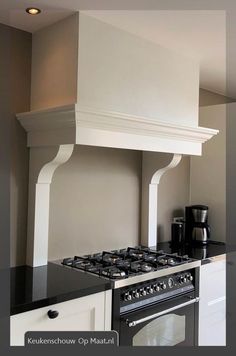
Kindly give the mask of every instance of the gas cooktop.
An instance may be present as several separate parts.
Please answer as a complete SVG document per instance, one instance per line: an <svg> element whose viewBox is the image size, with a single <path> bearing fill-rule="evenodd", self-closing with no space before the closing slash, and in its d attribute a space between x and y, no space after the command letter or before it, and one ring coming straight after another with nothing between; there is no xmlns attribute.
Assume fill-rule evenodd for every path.
<svg viewBox="0 0 236 356"><path fill-rule="evenodd" d="M68 258L64 258L61 264L76 269L92 273L109 279L113 281L129 280L125 283L121 283L124 285L134 283L138 280L145 280L157 277L155 272L160 272L159 275L164 275L172 272L173 267L177 271L179 271L186 268L186 264L191 264L195 261L187 256L180 256L177 254L168 254L161 250L159 251L151 250L149 247L137 246L135 247L129 247L124 249L109 251L104 251L100 253L82 256L76 256ZM131 283L130 277L139 277L134 279L133 278ZM171 271L168 270L172 267Z"/></svg>

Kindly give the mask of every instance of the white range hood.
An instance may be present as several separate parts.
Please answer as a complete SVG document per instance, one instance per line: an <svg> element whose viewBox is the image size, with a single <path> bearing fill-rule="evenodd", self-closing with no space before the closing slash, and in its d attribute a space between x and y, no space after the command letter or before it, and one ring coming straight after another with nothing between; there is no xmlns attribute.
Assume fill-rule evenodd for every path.
<svg viewBox="0 0 236 356"><path fill-rule="evenodd" d="M190 59L106 24L84 14L77 14L72 19L73 33L63 41L59 24L57 36L57 25L33 36L32 112L17 114L17 118L27 132L27 140L30 153L29 205L28 224L27 264L35 266L47 264L50 186L55 169L67 161L71 156L75 144L147 151L174 153L173 161L164 169L154 175L149 188L149 229L147 245L152 245L156 235L156 211L157 187L161 177L167 170L176 166L180 160L182 154L201 155L202 144L218 133L215 129L198 127L199 65ZM70 52L67 48L67 41L72 41L72 45L77 51L77 61L76 72L72 73L76 78L75 103L69 104L61 100L60 86L66 88L70 86L70 82L66 82L65 76L61 77L61 67L56 65L47 68L55 52L65 57L64 62L70 63L75 57L69 58ZM42 105L45 101L44 90L51 95L46 98L49 108ZM46 43L53 43L53 47L48 47ZM49 90L53 82L54 90ZM65 72L71 68L65 67Z"/></svg>
<svg viewBox="0 0 236 356"><path fill-rule="evenodd" d="M139 117L117 112L96 110L93 108L84 107L79 104L70 105L18 114L17 117L21 124L28 133L28 147L34 147L71 144L78 144L96 146L138 150L200 155L201 153L202 144L218 133L217 130L208 128L187 126L165 122L145 117Z"/></svg>

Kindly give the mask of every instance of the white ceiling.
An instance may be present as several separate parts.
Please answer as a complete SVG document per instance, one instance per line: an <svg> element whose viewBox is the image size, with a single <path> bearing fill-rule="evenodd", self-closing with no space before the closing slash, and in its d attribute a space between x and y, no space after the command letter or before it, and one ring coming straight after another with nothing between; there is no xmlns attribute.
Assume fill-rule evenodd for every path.
<svg viewBox="0 0 236 356"><path fill-rule="evenodd" d="M103 11L86 11L89 15L93 16L122 29L181 53L193 58L200 63L200 83L201 87L223 94L225 93L226 53L226 20L225 11L206 10L150 11L123 11L119 10ZM71 14L75 11L79 10L81 6L81 1L75 0L26 0L22 1L16 0L0 0L0 22L31 32L34 32ZM33 5L42 9L42 14L35 16L29 16L24 10L28 7Z"/></svg>
<svg viewBox="0 0 236 356"><path fill-rule="evenodd" d="M64 4L64 8L59 6L55 6L53 0L34 0L36 1L28 0L0 0L0 22L29 32L34 32L55 22L56 22L73 13L74 10L69 7L65 6L67 0L63 1L63 0L56 2L59 3ZM42 11L39 15L35 16L30 15L25 12L26 7L36 7L41 9Z"/></svg>

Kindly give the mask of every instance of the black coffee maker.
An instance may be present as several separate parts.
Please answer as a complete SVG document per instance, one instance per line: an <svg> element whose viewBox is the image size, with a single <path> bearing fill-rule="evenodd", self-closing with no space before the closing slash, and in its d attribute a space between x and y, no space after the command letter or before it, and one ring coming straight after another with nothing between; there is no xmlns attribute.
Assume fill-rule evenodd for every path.
<svg viewBox="0 0 236 356"><path fill-rule="evenodd" d="M208 206L202 205L193 205L191 206L187 206L185 209L185 241L192 244L192 243L204 245L208 243L210 236L210 227L208 224Z"/></svg>

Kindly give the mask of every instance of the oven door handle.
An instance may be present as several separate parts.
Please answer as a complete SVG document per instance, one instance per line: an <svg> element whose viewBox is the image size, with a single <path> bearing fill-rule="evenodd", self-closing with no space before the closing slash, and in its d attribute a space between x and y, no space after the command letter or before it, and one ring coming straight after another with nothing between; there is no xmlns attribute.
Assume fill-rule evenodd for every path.
<svg viewBox="0 0 236 356"><path fill-rule="evenodd" d="M137 325L150 320L161 316L186 306L199 302L199 297L194 298L186 302L173 307L157 313L151 315L140 319L139 320L131 321L128 319L125 321L128 326L129 327L133 327Z"/></svg>

